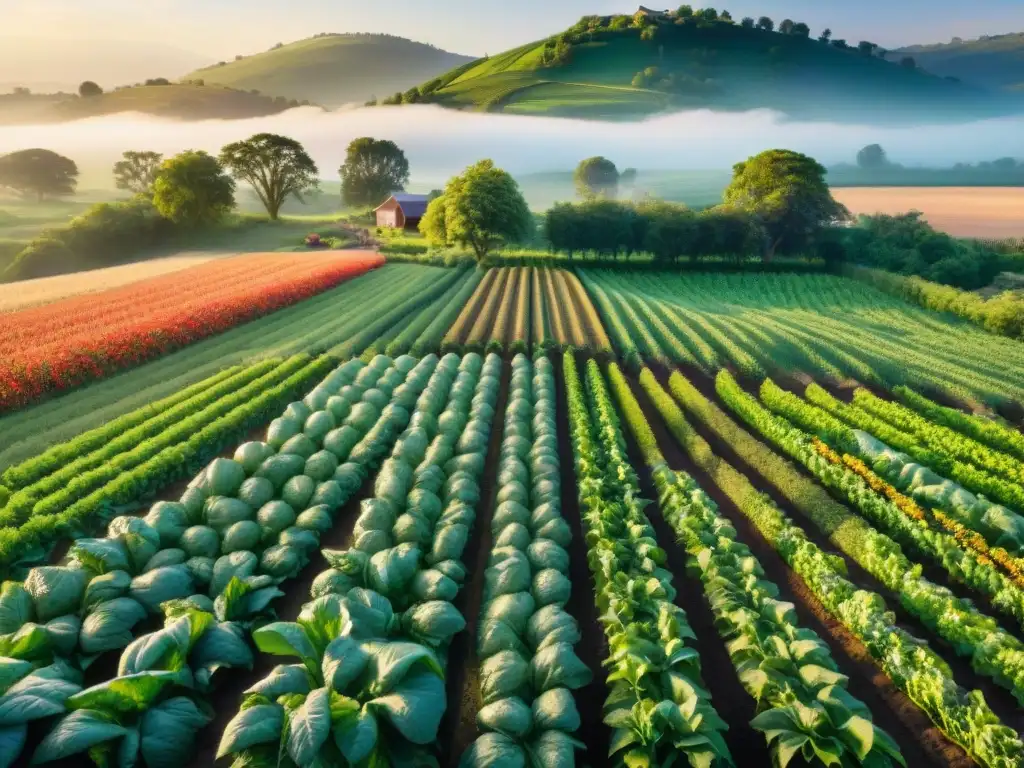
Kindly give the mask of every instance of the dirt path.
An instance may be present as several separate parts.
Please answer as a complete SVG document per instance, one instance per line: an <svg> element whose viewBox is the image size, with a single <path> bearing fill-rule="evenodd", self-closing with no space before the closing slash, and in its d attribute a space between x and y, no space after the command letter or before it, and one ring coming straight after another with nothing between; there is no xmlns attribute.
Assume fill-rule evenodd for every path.
<svg viewBox="0 0 1024 768"><path fill-rule="evenodd" d="M877 666L865 646L828 612L798 575L793 572L754 526L718 488L711 478L692 463L669 432L662 419L632 376L630 383L669 466L689 472L738 532L738 539L749 547L764 568L765 578L779 586L780 599L794 604L801 625L815 631L828 643L841 672L849 676L848 690L868 706L877 721L896 741L910 766L932 765L965 768L975 765L961 748L949 741L914 703L907 698ZM705 679L709 681L717 707L719 688L726 677L734 675L732 664L727 657L714 663L705 662ZM669 552L669 546L681 551L673 537L663 540L659 529L659 544ZM700 615L695 609L690 618L696 623ZM766 762L746 763L741 760L737 764L762 765ZM679 574L676 563L669 561L673 571ZM694 623L698 637L703 631ZM711 630L716 640L717 635L712 626ZM732 734L728 743L733 747Z"/></svg>

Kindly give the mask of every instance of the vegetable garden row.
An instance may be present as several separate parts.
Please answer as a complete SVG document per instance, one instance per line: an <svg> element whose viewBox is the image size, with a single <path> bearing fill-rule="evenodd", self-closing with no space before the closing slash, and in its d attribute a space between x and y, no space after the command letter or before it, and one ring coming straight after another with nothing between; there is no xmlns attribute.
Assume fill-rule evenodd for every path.
<svg viewBox="0 0 1024 768"><path fill-rule="evenodd" d="M232 758L238 766L277 766L460 763L464 766L666 765L824 764L877 766L914 764L1008 766L1024 762L1017 702L1023 701L1018 509L994 504L924 466L907 471L898 453L850 422L871 414L943 468L961 462L986 476L1017 477L1021 469L1019 433L994 421L957 412L901 389L898 402L859 392L850 405L811 388L808 401L766 380L757 399L725 371L712 384L643 370L638 378L567 351L557 370L547 357L382 356L332 367L326 358L296 358L228 369L217 380L165 401L149 421L128 419L6 471L5 532L24 549L71 541L59 564L28 567L12 552L0 598L0 646L7 675L0 683L0 763L176 766ZM103 473L140 478L178 424L183 442L240 408L193 457L157 476L164 482L195 466L189 486L152 504L144 514L94 500L112 494ZM582 732L583 696L603 700L602 725ZM327 562L305 598L294 587L313 561ZM216 727L216 751L192 750L204 729ZM346 531L343 549L319 549L336 526ZM227 695L225 681L245 680L244 695ZM563 486L563 461L572 461L574 484ZM748 434L716 401L752 427ZM852 647L874 666L854 664Z"/></svg>

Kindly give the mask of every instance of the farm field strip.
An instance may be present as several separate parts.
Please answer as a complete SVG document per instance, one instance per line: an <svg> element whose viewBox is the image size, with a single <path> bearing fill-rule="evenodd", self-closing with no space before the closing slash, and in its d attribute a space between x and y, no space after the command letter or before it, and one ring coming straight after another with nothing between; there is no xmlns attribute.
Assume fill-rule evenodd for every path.
<svg viewBox="0 0 1024 768"><path fill-rule="evenodd" d="M475 717L481 733L465 752L459 764L468 768L489 765L493 754L502 753L525 764L530 754L572 754L574 734L582 724L572 691L588 684L593 674L573 651L581 637L578 625L565 609L571 594L568 548L572 534L561 513L560 465L557 448L554 373L550 360L541 357L534 366L520 354L512 362L511 390L506 410L499 469L499 487L491 520L492 545L484 577L485 585L476 641L476 661L480 665L477 692L483 705Z"/></svg>
<svg viewBox="0 0 1024 768"><path fill-rule="evenodd" d="M110 525L109 538L78 541L67 567L34 569L22 586L9 581L2 596L11 608L27 600L27 618L42 621L82 603L81 632L54 634L48 622L43 639L22 653L52 652L67 660L63 678L75 678L74 669L93 655L123 649L116 677L79 692L66 688L57 708L43 716L65 711L37 748L34 759L42 763L90 750L93 759L116 753L126 729L141 729L142 739L133 744L148 766L186 763L192 740L186 736L207 721L211 713L203 702L216 682L215 670L251 668L254 656L246 638L251 627L283 593L276 587L297 575L340 509L409 423L409 409L427 388L438 362L436 358L377 358L368 365L354 360L334 370L300 402L293 402L267 431L268 442L249 442L237 448L235 460L217 459L198 475L179 503L158 502L145 518L119 518ZM132 627L146 616L165 614L165 628L132 640ZM117 728L100 729L91 741L67 737L92 721L116 724ZM178 738L168 745L166 735L146 726L154 719L177 729ZM127 694L136 703L127 711L120 703Z"/></svg>
<svg viewBox="0 0 1024 768"><path fill-rule="evenodd" d="M736 506L803 581L825 608L862 643L887 677L921 709L951 741L962 746L980 766L1009 766L1024 760L1024 746L1014 730L1002 724L977 691L967 691L957 684L948 665L925 644L894 623L881 596L858 587L846 578L846 568L838 557L824 552L767 497L758 491L745 476L714 454L713 449L688 422L679 406L647 368L640 375L640 385L690 459L701 468ZM700 393L682 400L686 409L702 420L705 405L697 401ZM718 434L727 441L736 435Z"/></svg>
<svg viewBox="0 0 1024 768"><path fill-rule="evenodd" d="M822 489L805 480L821 497L820 503L808 494L799 499L792 499L794 506L827 537L838 549L900 599L902 606L925 627L948 644L957 655L970 659L976 672L1010 691L1020 704L1024 704L1024 643L1000 627L994 619L982 613L969 601L958 597L950 590L923 577L920 566L909 560L895 541L832 500ZM885 503L856 473L828 462L809 444L799 445L799 432L764 408L751 396L743 391L727 373L721 372L716 381L716 389L723 402L752 428L774 443L814 454L810 459L824 466L831 485L838 488L855 506L860 503L877 507ZM741 442L735 438L742 430L694 389L682 376L673 375L670 385L673 395L718 434L742 451ZM802 479L791 467L762 445L751 441L765 452L758 460L773 484L782 485L775 480L790 473L794 484ZM964 553L961 549L947 545L947 553ZM899 520L894 507L892 519Z"/></svg>
<svg viewBox="0 0 1024 768"><path fill-rule="evenodd" d="M461 361L449 355L450 376L423 404L421 426L410 426L377 476L375 497L364 502L354 531L355 545L349 550L324 553L333 567L316 579L316 598L305 606L296 623L272 623L253 632L254 643L263 653L298 658L307 671L298 676L282 665L250 690L236 718L226 727L218 752L257 758L287 754L296 765L309 765L339 751L353 765L369 758L388 760L395 754L424 754L436 741L445 706L445 672L448 665L447 650L453 636L465 628L465 620L452 603L467 575L460 561L475 515L502 365L500 358L468 355ZM274 700L284 693L294 697L288 708ZM271 722L273 727L252 729L259 722Z"/></svg>
<svg viewBox="0 0 1024 768"><path fill-rule="evenodd" d="M572 273L566 270L546 267L501 267L490 269L444 340L445 349L504 350L515 352L530 350L562 349L570 347L605 352L611 351L611 343L601 323L600 316L583 287Z"/></svg>
<svg viewBox="0 0 1024 768"><path fill-rule="evenodd" d="M996 404L1022 400L1024 377L1017 362L1024 359L1012 340L1000 338L913 307L848 279L819 275L727 275L650 273L581 269L580 276L597 301L607 326L616 328L616 343L623 358L648 357L667 362L691 363L692 354L705 369L709 362L707 354L693 346L694 334L710 345L720 357L745 373L756 376L768 370L788 372L793 366L806 366L811 376L834 375L836 370L866 381L919 386L940 390L963 400L985 400ZM664 324L656 329L661 339L652 334L642 315L649 310ZM735 321L750 319L746 327Z"/></svg>
<svg viewBox="0 0 1024 768"><path fill-rule="evenodd" d="M936 473L932 468L936 463L927 452L916 452L921 461L930 461L928 465L916 463L913 457L895 451L881 440L865 432L859 433L838 418L831 412L778 387L767 379L760 388L760 399L770 410L826 443L830 449L841 451L868 465L872 474L877 473L901 492L909 494L915 501L946 513L937 518L941 524L948 514L957 524L974 531L995 548L992 555L1012 572L1020 571L1021 567L1010 563L1024 554L1024 519L1011 510L971 493L958 484ZM824 393L812 383L806 391L817 402L826 402Z"/></svg>
<svg viewBox="0 0 1024 768"><path fill-rule="evenodd" d="M400 329L388 343L384 351L385 355L392 356L409 353L414 355L425 354L440 348L440 341L443 334L451 324L452 320L445 320L446 312L449 316L454 305L458 312L468 299L480 278L479 273L471 267L461 271L442 294L406 321L401 321L397 324Z"/></svg>
<svg viewBox="0 0 1024 768"><path fill-rule="evenodd" d="M16 283L0 286L0 313L22 309L65 299L82 294L94 294L129 284L137 284L148 279L194 267L209 261L233 257L238 254L211 252L184 252L179 255L68 274L20 281Z"/></svg>
<svg viewBox="0 0 1024 768"><path fill-rule="evenodd" d="M775 763L781 763L782 754L798 752L809 762L828 758L888 765L904 763L897 743L874 723L869 708L846 690L847 677L840 672L827 644L813 630L799 626L793 604L778 600L779 587L765 578L765 572L749 548L738 540L736 531L691 476L670 469L626 379L614 363L607 369L611 390L653 476L662 512L687 552L687 566L699 573L705 601L715 617L715 626L728 649L730 659L746 692L757 702L757 714L750 725L765 734ZM802 714L812 711L818 714L812 727L801 726Z"/></svg>
<svg viewBox="0 0 1024 768"><path fill-rule="evenodd" d="M946 452L931 450L912 435L854 404L847 404L833 397L819 386L809 385L804 394L809 401L852 427L868 433L881 442L881 446L872 446L865 442L861 449L873 453L881 453L890 448L903 452L915 460L968 489L983 494L994 502L1007 505L1018 510L1024 509L1024 490L1020 486L972 465L950 457ZM1024 531L1018 531L1014 533L1017 539L1024 537ZM893 457L897 462L907 463L905 459Z"/></svg>
<svg viewBox="0 0 1024 768"><path fill-rule="evenodd" d="M608 756L619 764L660 765L678 749L688 760L707 765L733 763L724 735L727 726L716 711L702 679L700 655L692 646L694 635L685 612L673 602L676 594L671 574L663 568L664 552L657 547L656 537L639 498L638 480L627 460L624 440L613 405L595 361L590 361L583 384L572 351L565 352L563 368L580 504L597 601L610 653L609 694L605 704L605 723L614 729ZM658 712L679 712L679 716L656 718Z"/></svg>
<svg viewBox="0 0 1024 768"><path fill-rule="evenodd" d="M866 467L848 459L823 446L812 436L816 430L810 425L827 423L828 415L812 407L802 408L799 399L780 390L768 379L762 387L762 399L767 407L782 418L775 417L771 427L758 430L782 451L804 467L836 495L843 499L867 520L911 551L927 558L946 572L953 581L966 585L991 601L992 606L1024 626L1024 581L1017 566L1017 581L998 566L986 547L968 546L958 526L941 524L948 518L925 513L915 502L901 494ZM720 389L733 393L728 400L738 397L735 384L725 381ZM856 438L848 434L840 443L857 445ZM1012 637L1002 651L1011 651L1018 642ZM1014 564L1004 549L1002 561L1010 566ZM997 631L992 637L1004 640Z"/></svg>
<svg viewBox="0 0 1024 768"><path fill-rule="evenodd" d="M184 477L262 422L333 365L329 359L298 356L282 362L264 375L214 402L154 438L141 440L134 448L92 468L69 469L70 478L61 475L48 483L44 482L36 496L31 488L14 493L0 513L0 570L7 573L12 568L45 559L52 544L64 537L75 539L86 536L119 512L131 512L146 498L151 498L173 481Z"/></svg>
<svg viewBox="0 0 1024 768"><path fill-rule="evenodd" d="M271 357L288 357L299 353L319 354L327 351L365 327L365 314L374 296L385 295L400 303L405 297L400 290L420 286L424 288L446 272L438 268L409 265L387 265L308 300L191 345L162 358L46 402L0 417L0 432L13 438L9 444L0 448L0 469L35 456L54 444L65 441L176 392L218 372L225 367Z"/></svg>
<svg viewBox="0 0 1024 768"><path fill-rule="evenodd" d="M115 327L108 326L104 318L102 297L88 297L100 308L92 316L89 326L81 332L56 337L48 348L45 334L9 355L0 366L0 409L8 410L28 404L52 391L69 389L139 363L307 298L383 264L383 259L377 255L351 256L311 268L297 268L273 281L236 282L228 294L207 296L202 286L189 281L180 286L177 305L171 310L149 314L143 306ZM47 313L62 313L66 309L60 303L35 310L28 310L5 317L5 336L12 339L34 324L45 323ZM281 257L267 257L277 264ZM24 315L32 315L23 323Z"/></svg>

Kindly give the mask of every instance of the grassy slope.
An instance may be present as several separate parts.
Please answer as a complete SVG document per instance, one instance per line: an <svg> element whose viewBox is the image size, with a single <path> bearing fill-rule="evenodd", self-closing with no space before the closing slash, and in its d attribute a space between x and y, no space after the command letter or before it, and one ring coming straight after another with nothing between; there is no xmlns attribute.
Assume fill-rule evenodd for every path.
<svg viewBox="0 0 1024 768"><path fill-rule="evenodd" d="M443 51L421 43L384 35L332 35L300 41L225 64L200 69L185 77L247 90L256 89L262 92L333 106L388 96L397 91L403 91L426 79L473 60L469 57Z"/></svg>
<svg viewBox="0 0 1024 768"><path fill-rule="evenodd" d="M936 117L963 118L965 112L987 114L1007 109L985 92L877 58L871 58L806 39L721 24L705 27L688 24L661 26L654 41L641 41L639 30L601 31L573 47L571 59L558 67L541 67L541 56L546 40L533 43L463 68L442 78L442 87L435 92L436 101L448 107L558 116L634 119L669 109L710 107L720 109L774 108L797 117L866 119L886 121L929 113ZM634 74L655 65L663 76L673 73L705 82L686 94L672 96L656 90L631 87Z"/></svg>
<svg viewBox="0 0 1024 768"><path fill-rule="evenodd" d="M0 124L16 124L36 122L63 122L90 117L129 112L136 112L162 117L186 120L217 119L239 119L263 116L277 113L289 108L288 101L222 87L172 84L163 86L135 86L89 98L71 96L61 99L46 97L21 99L11 96L0 97Z"/></svg>
<svg viewBox="0 0 1024 768"><path fill-rule="evenodd" d="M894 57L912 55L921 67L940 76L954 76L964 81L992 88L1024 90L1024 32L962 42L958 44L952 43L910 46L893 53Z"/></svg>

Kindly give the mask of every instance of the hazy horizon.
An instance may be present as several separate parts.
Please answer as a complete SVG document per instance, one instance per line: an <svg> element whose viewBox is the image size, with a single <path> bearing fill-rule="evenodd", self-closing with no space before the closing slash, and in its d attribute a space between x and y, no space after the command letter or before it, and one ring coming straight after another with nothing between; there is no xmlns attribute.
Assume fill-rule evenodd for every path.
<svg viewBox="0 0 1024 768"><path fill-rule="evenodd" d="M896 127L877 127L789 121L766 110L745 113L683 112L634 123L605 123L563 119L456 112L432 106L354 108L327 113L307 108L249 120L178 122L129 113L68 123L27 126L0 126L0 154L33 147L48 148L73 158L82 170L81 189L101 187L93 178L109 184L111 166L125 150L155 150L169 155L186 149L202 149L215 154L225 144L264 130L288 135L302 142L318 164L322 179L336 179L349 140L361 136L393 139L405 150L412 167L413 184L436 187L467 165L487 156L515 175L572 169L581 159L594 155L606 155L621 168L680 170L726 170L739 161L769 148L787 148L807 153L826 165L853 162L857 151L866 144L881 143L892 161L910 165L948 165L1012 156L1024 158L1024 117L995 119L955 125Z"/></svg>

